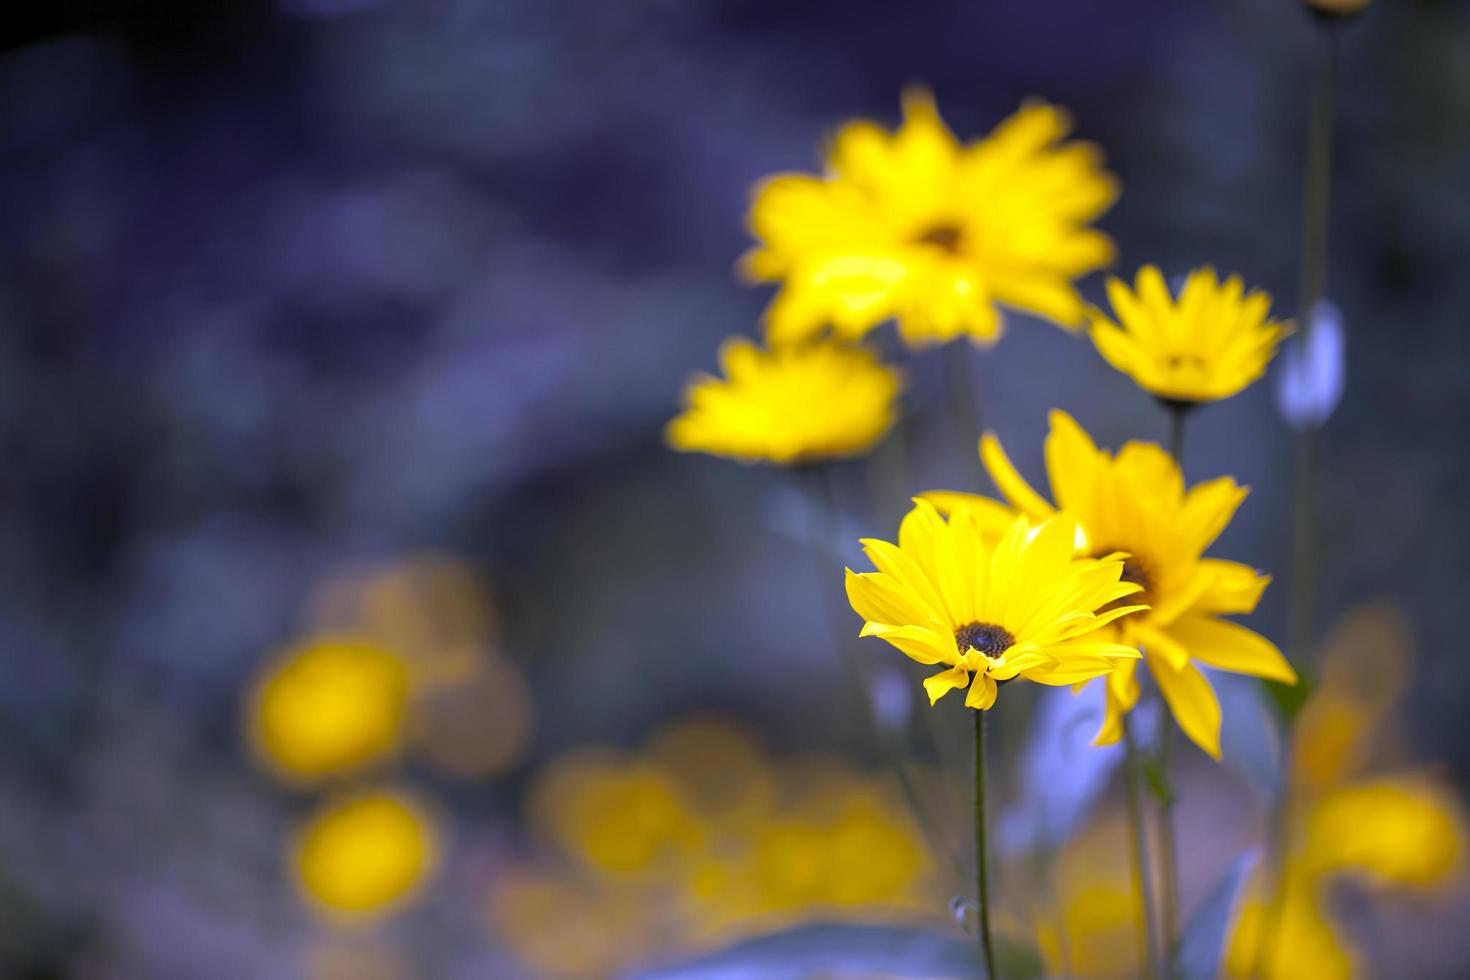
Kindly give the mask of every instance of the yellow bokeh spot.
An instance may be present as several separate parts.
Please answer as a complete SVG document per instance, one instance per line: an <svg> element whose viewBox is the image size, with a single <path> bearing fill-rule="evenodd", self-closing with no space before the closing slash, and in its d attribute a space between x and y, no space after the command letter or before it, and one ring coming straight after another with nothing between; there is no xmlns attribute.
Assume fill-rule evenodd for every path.
<svg viewBox="0 0 1470 980"><path fill-rule="evenodd" d="M417 805L400 795L375 791L331 804L311 818L299 834L293 856L297 879L304 894L326 911L356 916L379 914L403 902L415 892L437 863L439 848L433 826Z"/></svg>
<svg viewBox="0 0 1470 980"><path fill-rule="evenodd" d="M701 829L674 782L660 768L640 761L612 759L588 753L570 756L553 765L533 790L530 805L533 821L564 850L593 869L615 875L630 875L648 872L677 861L700 841Z"/></svg>
<svg viewBox="0 0 1470 980"><path fill-rule="evenodd" d="M399 658L375 646L350 640L324 639L301 646L268 670L253 689L246 715L250 741L261 759L289 780L314 781L354 771L394 751L400 740L409 691L408 670Z"/></svg>

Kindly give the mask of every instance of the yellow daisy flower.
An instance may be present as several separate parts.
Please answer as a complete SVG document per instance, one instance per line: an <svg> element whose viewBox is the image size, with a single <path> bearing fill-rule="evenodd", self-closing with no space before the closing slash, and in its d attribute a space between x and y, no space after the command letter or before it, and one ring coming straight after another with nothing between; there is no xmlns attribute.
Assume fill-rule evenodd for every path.
<svg viewBox="0 0 1470 980"><path fill-rule="evenodd" d="M987 541L972 507L956 509L947 522L929 501L918 500L901 523L898 544L865 538L863 549L878 571L865 573L846 572L847 595L854 610L866 620L860 635L881 637L919 663L949 667L923 681L932 704L953 689L969 687L965 705L984 711L995 703L998 683L1019 676L1046 684L1071 684L1102 675L1139 654L1136 649L1099 638L1097 629L1144 606L1121 604L1123 598L1140 592L1139 586L1121 579L1124 567L1118 555L1099 560L1074 560L1075 522L1063 515L1034 526L1024 518L1015 518L996 542Z"/></svg>
<svg viewBox="0 0 1470 980"><path fill-rule="evenodd" d="M1290 324L1269 319L1270 294L1258 290L1245 294L1241 277L1233 275L1220 283L1214 269L1207 267L1191 272L1177 298L1173 298L1157 266L1144 266L1138 273L1134 291L1116 277L1107 282L1108 299L1121 326L1096 309L1092 310L1090 335L1099 352L1112 366L1131 377L1140 387L1164 400L1184 402L1209 402L1233 396L1262 375L1281 340L1292 330Z"/></svg>
<svg viewBox="0 0 1470 980"><path fill-rule="evenodd" d="M1214 691L1196 663L1293 684L1297 676L1279 650L1267 639L1221 615L1252 612L1270 578L1243 564L1202 556L1227 525L1248 491L1226 476L1186 490L1181 470L1167 452L1152 443L1131 442L1115 455L1096 446L1088 434L1065 412L1053 410L1045 449L1046 465L1056 504L1079 522L1078 546L1081 553L1099 556L1120 552L1128 555L1122 577L1140 587L1139 599L1149 610L1119 622L1121 642L1141 648L1149 668L1181 729L1208 754L1219 758L1220 709ZM981 441L981 459L1003 496L1022 514L1035 521L1047 520L1056 510L1015 469L994 435L988 432ZM1137 701L1136 661L1124 661L1107 678L1107 713L1097 743L1108 744L1122 737L1122 717ZM999 531L993 502L971 495L948 492L924 496L944 510L971 506L969 501L986 501L976 513L987 519L992 536Z"/></svg>
<svg viewBox="0 0 1470 980"><path fill-rule="evenodd" d="M1087 224L1108 209L1118 196L1117 180L1102 168L1099 148L1086 142L1062 142L1072 127L1066 112L1043 102L1029 102L982 140L963 146L940 118L931 95L921 88L904 94L904 122L893 134L865 119L848 123L836 133L823 175L780 174L757 185L748 220L759 245L745 256L742 267L753 280L781 282L781 290L767 312L768 337L774 343L809 337L830 325L839 336L856 339L886 319L897 318L900 334L911 347L968 337L992 344L1002 332L997 302L1050 319L1070 329L1083 323L1086 310L1071 281L1112 262L1112 240Z"/></svg>
<svg viewBox="0 0 1470 980"><path fill-rule="evenodd" d="M897 400L902 386L900 374L865 349L826 341L766 351L738 336L727 340L719 352L725 380L705 375L696 378L686 391L687 409L666 426L666 440L673 449L711 453L743 460L789 464L862 454L882 438L898 418Z"/></svg>

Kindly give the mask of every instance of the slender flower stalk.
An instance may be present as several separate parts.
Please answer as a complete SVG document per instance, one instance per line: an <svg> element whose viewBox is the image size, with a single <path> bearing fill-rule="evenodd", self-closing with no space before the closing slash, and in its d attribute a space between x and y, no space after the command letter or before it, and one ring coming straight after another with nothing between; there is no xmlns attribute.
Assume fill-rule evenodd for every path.
<svg viewBox="0 0 1470 980"><path fill-rule="evenodd" d="M993 980L997 979L990 924L988 878L988 843L987 838L985 740L988 711L974 711L975 826L976 842L976 870L978 926L977 930L987 978Z"/></svg>
<svg viewBox="0 0 1470 980"><path fill-rule="evenodd" d="M1160 800L1160 823L1159 827L1162 903L1162 937L1165 963L1172 963L1179 934L1179 879L1171 770L1173 732L1172 715L1167 711L1160 711L1157 735L1158 767L1164 786ZM1183 442L1186 417L1193 403L1164 401L1170 420L1169 452L1179 470L1183 472Z"/></svg>
<svg viewBox="0 0 1470 980"><path fill-rule="evenodd" d="M1147 967L1147 976L1162 980L1158 955L1158 927L1155 916L1155 904L1147 834L1142 803L1142 756L1134 734L1131 716L1125 716L1122 720L1124 745L1126 754L1124 778L1125 794L1130 832L1130 847L1133 867L1134 891L1143 911L1138 939Z"/></svg>
<svg viewBox="0 0 1470 980"><path fill-rule="evenodd" d="M944 352L944 384L954 429L964 454L972 453L984 429L984 414L981 405L973 345L960 342L951 345Z"/></svg>
<svg viewBox="0 0 1470 980"><path fill-rule="evenodd" d="M1310 342L1313 325L1312 309L1325 294L1332 160L1332 141L1340 23L1333 17L1319 17L1317 42L1319 49L1307 129L1299 306L1304 348ZM1302 426L1298 432L1294 466L1292 573L1288 611L1288 650L1299 662L1308 656L1312 640L1316 600L1316 470L1312 426ZM1251 975L1260 978L1273 958L1280 933L1280 914L1286 906L1288 878L1284 868L1290 849L1291 801L1288 787L1279 793L1269 824L1265 869L1271 898L1258 937Z"/></svg>

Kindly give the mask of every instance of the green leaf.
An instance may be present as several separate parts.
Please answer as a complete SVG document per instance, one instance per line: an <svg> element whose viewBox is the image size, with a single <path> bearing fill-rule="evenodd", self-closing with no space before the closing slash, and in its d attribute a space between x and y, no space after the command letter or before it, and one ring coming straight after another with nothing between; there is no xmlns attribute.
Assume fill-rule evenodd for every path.
<svg viewBox="0 0 1470 980"><path fill-rule="evenodd" d="M1282 720L1284 728L1289 728L1315 690L1316 686L1314 678L1302 671L1296 684L1292 685L1266 679L1260 682L1265 693L1276 709Z"/></svg>
<svg viewBox="0 0 1470 980"><path fill-rule="evenodd" d="M1157 800L1164 806L1172 805L1174 798L1172 782L1165 768L1157 757L1148 757L1143 760L1142 770L1148 787Z"/></svg>

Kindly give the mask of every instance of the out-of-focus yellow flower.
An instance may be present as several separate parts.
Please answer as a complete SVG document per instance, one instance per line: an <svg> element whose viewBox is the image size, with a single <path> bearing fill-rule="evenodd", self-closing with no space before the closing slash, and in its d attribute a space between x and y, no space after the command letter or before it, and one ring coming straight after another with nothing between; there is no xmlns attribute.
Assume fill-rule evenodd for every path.
<svg viewBox="0 0 1470 980"><path fill-rule="evenodd" d="M1190 403L1214 401L1236 394L1263 374L1280 341L1290 332L1290 325L1268 319L1270 294L1257 291L1245 294L1241 278L1233 275L1221 283L1212 267L1191 271L1176 301L1156 266L1145 266L1138 272L1136 291L1115 277L1107 282L1108 296L1119 325L1099 310L1093 309L1090 334L1097 349L1112 366L1130 377L1143 389L1165 400Z"/></svg>
<svg viewBox="0 0 1470 980"><path fill-rule="evenodd" d="M498 653L495 607L487 587L467 564L449 555L427 554L400 558L384 566L352 570L331 577L313 593L308 605L308 625L317 630L352 637L392 653L406 665L409 688L405 736L411 750L442 773L458 779L475 779L501 772L518 760L526 748L533 720L532 700L521 672Z"/></svg>
<svg viewBox="0 0 1470 980"><path fill-rule="evenodd" d="M1099 638L1097 631L1114 620L1147 607L1119 601L1142 591L1138 584L1121 580L1125 565L1117 558L1073 560L1077 526L1069 517L1056 516L1033 528L1024 517L1015 518L997 542L987 542L973 508L961 507L946 521L929 501L919 499L901 524L898 544L865 538L864 551L878 570L870 573L845 572L850 605L866 620L860 635L881 637L920 664L948 666L923 682L932 704L951 690L968 687L966 706L983 710L994 705L999 683L1019 676L1045 684L1068 685L1113 671L1121 660L1139 657L1136 649Z"/></svg>
<svg viewBox="0 0 1470 980"><path fill-rule="evenodd" d="M293 850L294 869L302 891L316 906L333 915L368 917L383 914L411 897L438 863L439 846L433 825L418 804L395 792L374 791L331 802L304 825Z"/></svg>
<svg viewBox="0 0 1470 980"><path fill-rule="evenodd" d="M1395 776L1358 783L1333 792L1309 810L1301 862L1314 873L1350 873L1364 882L1386 888L1433 889L1458 876L1465 863L1464 815L1457 799L1445 787L1425 778Z"/></svg>
<svg viewBox="0 0 1470 980"><path fill-rule="evenodd" d="M263 761L287 780L311 782L356 771L394 752L399 747L409 692L408 669L399 658L377 647L349 639L326 638L308 642L269 667L252 690L245 711L249 742Z"/></svg>
<svg viewBox="0 0 1470 980"><path fill-rule="evenodd" d="M533 788L530 804L533 822L551 837L557 846L595 871L617 876L647 874L674 867L701 842L703 829L687 804L677 784L657 765L587 749L558 759Z"/></svg>
<svg viewBox="0 0 1470 980"><path fill-rule="evenodd" d="M318 632L359 637L396 653L409 665L415 689L424 690L458 684L475 675L484 659L496 655L496 609L489 592L475 571L454 556L430 553L399 558L384 566L351 570L330 578L315 591L308 604L309 627Z"/></svg>
<svg viewBox="0 0 1470 980"><path fill-rule="evenodd" d="M967 335L979 342L995 342L1003 329L997 303L1051 319L1068 328L1080 325L1085 310L1072 281L1112 261L1112 240L1089 225L1118 197L1118 182L1102 168L1099 148L1085 142L1063 142L1073 125L1064 110L1041 102L1029 102L982 140L963 146L941 120L930 93L915 87L904 94L904 121L894 134L862 119L843 126L835 136L823 175L780 174L757 185L748 221L759 244L742 261L752 279L782 283L767 313L768 339L777 344L810 337L829 325L839 336L856 339L886 319L897 318L900 336L913 347Z"/></svg>
<svg viewBox="0 0 1470 980"><path fill-rule="evenodd" d="M496 873L487 908L492 929L529 967L553 977L599 977L664 956L683 955L803 921L918 921L944 903L936 889L929 846L882 780L853 772L842 760L809 758L774 762L748 733L724 721L698 719L666 727L637 752L583 749L562 756L535 780L528 798L527 819L553 847L545 860Z"/></svg>
<svg viewBox="0 0 1470 980"><path fill-rule="evenodd" d="M1231 978L1261 977L1265 980L1297 980L1302 977L1317 980L1344 980L1361 975L1358 955L1351 945L1344 942L1328 918L1325 883L1290 866L1283 901L1278 909L1264 892L1263 884L1258 875L1240 900L1234 928L1226 948L1222 973ZM1257 973L1254 962L1262 928L1273 923L1275 952Z"/></svg>
<svg viewBox="0 0 1470 980"><path fill-rule="evenodd" d="M1116 640L1139 649L1181 729L1206 752L1219 759L1220 708L1211 686L1195 663L1293 684L1297 676L1278 649L1264 637L1220 616L1252 611L1270 578L1247 566L1202 555L1228 524L1248 490L1226 476L1186 490L1181 471L1167 452L1152 443L1130 442L1115 455L1094 445L1092 439L1065 411L1053 410L1045 450L1046 466L1056 505L1080 522L1079 551L1100 557L1119 552L1127 555L1122 578L1140 588L1135 601L1148 605L1148 611L1120 620ZM1023 479L991 432L981 440L981 460L1000 491L1015 509L1035 521L1049 518L1056 509ZM1138 702L1137 661L1124 661L1107 678L1107 714L1097 742L1111 744L1122 736L1122 716ZM970 506L995 530L998 526L993 503L971 504L986 498L947 492L924 496L946 509Z"/></svg>
<svg viewBox="0 0 1470 980"><path fill-rule="evenodd" d="M1140 976L1145 953L1138 946L1138 925L1144 914L1141 901L1132 884L1130 850L1127 844L1127 827L1118 814L1113 813L1089 826L1056 855L1053 866L1045 872L1053 882L1035 915L1036 942L1051 975L1091 980L1120 980Z"/></svg>
<svg viewBox="0 0 1470 980"><path fill-rule="evenodd" d="M876 444L897 421L901 376L866 350L829 341L763 350L742 337L727 339L719 354L725 380L707 375L696 378L686 391L687 409L666 426L666 439L671 448L730 457L746 462L763 461L782 465L862 454Z"/></svg>
<svg viewBox="0 0 1470 980"><path fill-rule="evenodd" d="M1415 771L1365 775L1378 747L1391 741L1394 713L1412 671L1413 655L1405 619L1395 606L1375 602L1350 611L1330 632L1320 652L1319 686L1302 710L1293 731L1290 804L1287 839L1290 848L1280 909L1259 872L1248 888L1228 950L1225 972L1232 977L1262 976L1267 980L1287 980L1301 976L1345 978L1363 975L1362 956L1350 938L1339 931L1330 917L1331 889L1338 881L1349 880L1378 891L1400 891L1428 895L1464 880L1469 820L1457 795L1438 779ZM1263 922L1278 921L1261 973L1254 969ZM1381 683L1363 684L1369 670Z"/></svg>

